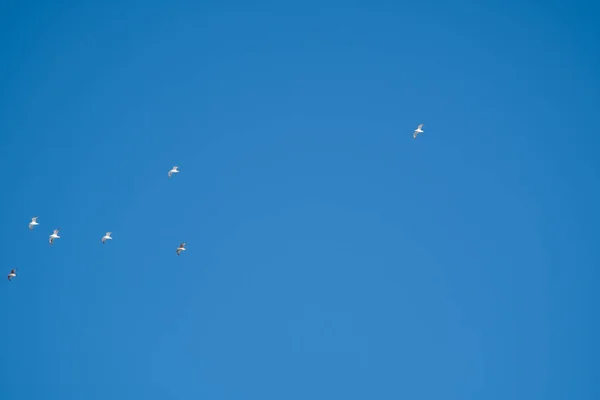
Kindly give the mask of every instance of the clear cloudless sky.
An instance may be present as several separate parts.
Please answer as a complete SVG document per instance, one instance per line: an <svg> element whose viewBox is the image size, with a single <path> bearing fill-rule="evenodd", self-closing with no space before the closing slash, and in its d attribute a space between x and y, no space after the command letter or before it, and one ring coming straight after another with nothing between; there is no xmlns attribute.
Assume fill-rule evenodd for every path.
<svg viewBox="0 0 600 400"><path fill-rule="evenodd" d="M1 400L211 399L304 400L308 399L517 400L599 399L597 297L599 253L600 101L599 4L576 1L304 1L300 2L43 1L9 1L0 4L0 263L2 275L19 267L16 280L0 279L1 326L0 395ZM58 227L61 237L51 248L47 236ZM412 131L423 122L425 132L413 141ZM175 164L182 171L169 180L166 172ZM111 230L115 239L103 246L100 238ZM185 240L189 249L178 257L175 250ZM34 215L41 225L30 231L27 226Z"/></svg>

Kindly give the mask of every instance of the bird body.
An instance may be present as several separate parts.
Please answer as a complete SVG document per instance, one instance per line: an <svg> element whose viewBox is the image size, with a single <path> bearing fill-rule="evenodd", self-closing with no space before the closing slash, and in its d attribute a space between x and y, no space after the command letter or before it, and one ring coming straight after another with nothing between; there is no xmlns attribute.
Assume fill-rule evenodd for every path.
<svg viewBox="0 0 600 400"><path fill-rule="evenodd" d="M35 226L39 225L39 223L37 221L38 216L34 216L29 224L29 229L32 230L33 230Z"/></svg>
<svg viewBox="0 0 600 400"><path fill-rule="evenodd" d="M180 172L178 169L179 168L178 166L174 166L168 173L168 177L171 178L173 174Z"/></svg>
<svg viewBox="0 0 600 400"><path fill-rule="evenodd" d="M106 232L105 236L102 237L102 243L105 244L107 240L112 240L112 237L110 235L113 233L111 232Z"/></svg>
<svg viewBox="0 0 600 400"><path fill-rule="evenodd" d="M50 234L49 240L49 244L52 245L53 245L53 241L56 239L58 239L61 237L58 234L58 232L61 230L59 229L55 229L51 235Z"/></svg>
<svg viewBox="0 0 600 400"><path fill-rule="evenodd" d="M8 275L8 277L7 277L10 282L11 280L11 279L17 276L16 271L16 269L12 269L10 273Z"/></svg>
<svg viewBox="0 0 600 400"><path fill-rule="evenodd" d="M423 131L422 128L424 124L419 124L417 128L413 133L413 138L416 139L417 135L424 132Z"/></svg>

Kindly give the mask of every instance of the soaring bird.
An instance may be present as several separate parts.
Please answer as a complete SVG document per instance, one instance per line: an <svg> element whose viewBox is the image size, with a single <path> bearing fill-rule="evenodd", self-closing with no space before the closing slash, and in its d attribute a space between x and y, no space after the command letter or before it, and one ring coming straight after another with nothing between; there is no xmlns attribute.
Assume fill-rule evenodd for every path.
<svg viewBox="0 0 600 400"><path fill-rule="evenodd" d="M179 168L178 166L174 166L168 173L168 177L171 178L173 174L180 172L178 169Z"/></svg>
<svg viewBox="0 0 600 400"><path fill-rule="evenodd" d="M34 216L29 224L29 229L32 230L33 230L36 225L40 225L39 224L37 221L38 216Z"/></svg>
<svg viewBox="0 0 600 400"><path fill-rule="evenodd" d="M58 234L58 232L61 230L59 229L55 229L51 235L50 235L49 239L49 243L52 247L54 239L58 239L61 237Z"/></svg>
<svg viewBox="0 0 600 400"><path fill-rule="evenodd" d="M416 139L417 135L424 132L423 131L422 128L424 124L419 124L417 128L413 133L413 138Z"/></svg>
<svg viewBox="0 0 600 400"><path fill-rule="evenodd" d="M185 249L186 243L184 242L182 243L181 243L177 249L177 255L180 255L181 252L187 250Z"/></svg>
<svg viewBox="0 0 600 400"><path fill-rule="evenodd" d="M112 232L106 232L105 236L102 237L102 242L104 245L107 240L112 240L112 237L110 236Z"/></svg>
<svg viewBox="0 0 600 400"><path fill-rule="evenodd" d="M8 277L7 277L10 282L11 280L11 279L17 276L16 271L16 269L12 269L10 273L8 275Z"/></svg>

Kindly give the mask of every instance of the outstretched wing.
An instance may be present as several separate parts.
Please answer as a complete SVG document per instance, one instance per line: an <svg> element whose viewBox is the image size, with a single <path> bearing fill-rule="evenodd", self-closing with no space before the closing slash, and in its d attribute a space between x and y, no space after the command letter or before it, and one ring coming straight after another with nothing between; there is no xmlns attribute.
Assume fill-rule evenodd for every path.
<svg viewBox="0 0 600 400"><path fill-rule="evenodd" d="M419 124L417 129L420 129L418 130L423 129L421 128L425 125L423 124Z"/></svg>

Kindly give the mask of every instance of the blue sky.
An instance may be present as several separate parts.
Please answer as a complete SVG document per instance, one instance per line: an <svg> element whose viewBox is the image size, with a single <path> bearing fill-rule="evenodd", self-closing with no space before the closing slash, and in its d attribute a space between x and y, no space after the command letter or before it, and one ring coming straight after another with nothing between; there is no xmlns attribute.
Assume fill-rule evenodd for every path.
<svg viewBox="0 0 600 400"><path fill-rule="evenodd" d="M17 279L0 283L0 300L4 308L0 365L0 394L4 400L103 399L489 399L600 399L597 369L598 246L600 64L598 6L581 2L397 2L124 2L7 2L0 11L0 170L2 174L0 264L5 271L19 267ZM61 228L61 238L51 248L46 240L54 228ZM189 250L177 258L175 250L180 241L187 241ZM182 172L169 181L166 171L178 164ZM26 225L35 214L41 224L31 233ZM412 130L423 122L425 132L413 141ZM99 239L110 230L115 240L103 246Z"/></svg>

